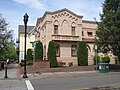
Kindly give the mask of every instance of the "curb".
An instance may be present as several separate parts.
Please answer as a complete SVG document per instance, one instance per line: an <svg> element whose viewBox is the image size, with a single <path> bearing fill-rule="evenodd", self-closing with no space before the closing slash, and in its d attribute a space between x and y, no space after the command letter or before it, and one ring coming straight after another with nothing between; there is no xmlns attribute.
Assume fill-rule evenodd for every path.
<svg viewBox="0 0 120 90"><path fill-rule="evenodd" d="M84 88L72 89L73 90L113 90L111 89L116 90L120 90L120 84L117 84L113 85L109 85L97 87L89 88Z"/></svg>

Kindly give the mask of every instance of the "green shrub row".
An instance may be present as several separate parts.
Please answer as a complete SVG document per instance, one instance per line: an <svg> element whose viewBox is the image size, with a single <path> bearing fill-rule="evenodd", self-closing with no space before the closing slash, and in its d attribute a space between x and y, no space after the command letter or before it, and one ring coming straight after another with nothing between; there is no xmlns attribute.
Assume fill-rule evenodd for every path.
<svg viewBox="0 0 120 90"><path fill-rule="evenodd" d="M33 65L33 60L27 60L26 63L27 66L29 66ZM22 60L20 64L22 66L24 66L24 60Z"/></svg>
<svg viewBox="0 0 120 90"><path fill-rule="evenodd" d="M98 65L100 63L109 63L110 61L110 57L107 55L103 56L104 57L97 56L97 61ZM94 65L96 65L96 56L94 56Z"/></svg>
<svg viewBox="0 0 120 90"><path fill-rule="evenodd" d="M88 64L88 51L86 42L80 41L77 43L77 56L78 66L87 66Z"/></svg>
<svg viewBox="0 0 120 90"><path fill-rule="evenodd" d="M56 43L54 41L50 41L48 47L48 54L47 52L48 59L50 62L50 67L57 67L57 63L56 52Z"/></svg>
<svg viewBox="0 0 120 90"><path fill-rule="evenodd" d="M109 63L110 61L110 57L107 55L103 56L105 57L101 57L102 63Z"/></svg>
<svg viewBox="0 0 120 90"><path fill-rule="evenodd" d="M35 46L35 61L43 60L43 46L42 42L38 41Z"/></svg>

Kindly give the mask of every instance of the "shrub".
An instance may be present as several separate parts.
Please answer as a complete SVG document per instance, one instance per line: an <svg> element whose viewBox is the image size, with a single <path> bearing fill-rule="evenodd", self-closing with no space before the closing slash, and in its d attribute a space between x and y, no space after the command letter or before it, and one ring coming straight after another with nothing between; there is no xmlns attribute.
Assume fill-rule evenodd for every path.
<svg viewBox="0 0 120 90"><path fill-rule="evenodd" d="M57 67L57 63L56 52L56 45L54 41L50 41L48 47L48 53L47 51L48 60L50 60L50 67Z"/></svg>
<svg viewBox="0 0 120 90"><path fill-rule="evenodd" d="M32 53L32 49L28 49L27 52L26 61L26 65L32 65L33 59Z"/></svg>
<svg viewBox="0 0 120 90"><path fill-rule="evenodd" d="M80 40L77 44L77 54L78 66L87 66L88 64L88 53L87 46L86 42L81 41L80 43Z"/></svg>
<svg viewBox="0 0 120 90"><path fill-rule="evenodd" d="M26 60L28 61L29 60L33 60L32 51L32 49L28 49L27 52Z"/></svg>
<svg viewBox="0 0 120 90"><path fill-rule="evenodd" d="M103 56L105 57L101 57L102 63L109 63L110 61L110 57L107 55Z"/></svg>
<svg viewBox="0 0 120 90"><path fill-rule="evenodd" d="M33 65L33 61L31 60L27 61L26 60L26 65L29 66ZM24 60L22 60L20 64L23 68L24 65Z"/></svg>
<svg viewBox="0 0 120 90"><path fill-rule="evenodd" d="M97 55L97 64L101 63L100 62L100 56ZM94 63L95 66L96 64L96 56L93 57Z"/></svg>
<svg viewBox="0 0 120 90"><path fill-rule="evenodd" d="M42 42L38 41L38 43L36 43L35 48L35 61L43 60L43 46Z"/></svg>

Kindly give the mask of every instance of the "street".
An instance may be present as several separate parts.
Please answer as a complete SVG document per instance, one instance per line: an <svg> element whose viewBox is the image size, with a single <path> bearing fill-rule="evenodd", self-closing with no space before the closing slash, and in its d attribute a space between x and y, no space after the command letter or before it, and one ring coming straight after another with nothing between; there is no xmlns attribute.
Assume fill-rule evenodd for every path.
<svg viewBox="0 0 120 90"><path fill-rule="evenodd" d="M111 72L109 73L87 73L79 74L71 76L55 77L50 78L38 79L31 80L31 82L34 88L34 90L70 90L74 89L87 88L98 87L112 85L117 85L119 84L120 86L120 73Z"/></svg>

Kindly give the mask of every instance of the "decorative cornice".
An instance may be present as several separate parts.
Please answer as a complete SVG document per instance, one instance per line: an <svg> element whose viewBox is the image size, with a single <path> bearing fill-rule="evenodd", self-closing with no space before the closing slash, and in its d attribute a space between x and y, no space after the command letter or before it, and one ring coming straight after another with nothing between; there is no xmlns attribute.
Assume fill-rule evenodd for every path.
<svg viewBox="0 0 120 90"><path fill-rule="evenodd" d="M50 15L58 13L65 11L66 11L79 18L83 18L83 16L75 14L75 13L66 8L63 9L62 9L52 12L46 11L41 20L42 22L43 20L47 14L52 14Z"/></svg>
<svg viewBox="0 0 120 90"><path fill-rule="evenodd" d="M83 23L86 23L97 24L97 23L98 22L94 21L82 20Z"/></svg>

